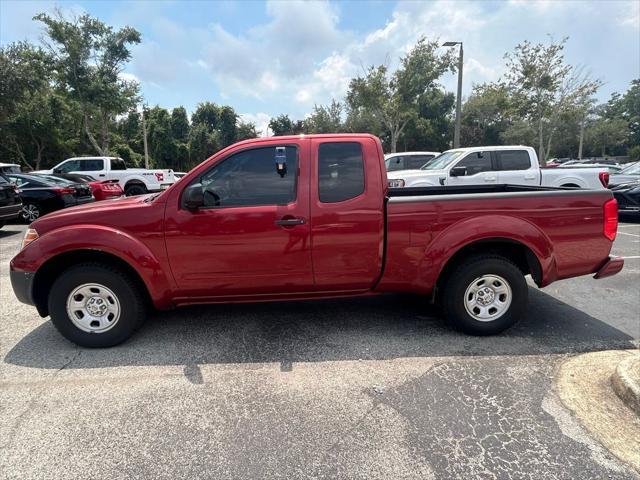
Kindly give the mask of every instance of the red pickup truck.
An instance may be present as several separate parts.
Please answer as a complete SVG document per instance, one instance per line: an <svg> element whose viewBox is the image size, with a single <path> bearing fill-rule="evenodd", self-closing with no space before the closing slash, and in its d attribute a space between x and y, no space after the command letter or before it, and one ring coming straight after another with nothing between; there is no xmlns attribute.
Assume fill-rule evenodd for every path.
<svg viewBox="0 0 640 480"><path fill-rule="evenodd" d="M378 294L386 292L414 292L441 303L444 315L455 327L471 334L495 334L516 323L526 307L528 274L541 288L557 280L592 273L597 279L620 272L624 260L608 256L617 231L617 206L610 191L504 185L432 187L388 189L382 147L378 138L365 134L267 137L240 142L216 153L163 193L75 207L39 218L26 232L22 249L11 261L11 281L18 300L35 306L42 317L48 315L65 338L85 347L113 346L127 339L143 321L148 308L165 309L188 304L306 299Z"/></svg>

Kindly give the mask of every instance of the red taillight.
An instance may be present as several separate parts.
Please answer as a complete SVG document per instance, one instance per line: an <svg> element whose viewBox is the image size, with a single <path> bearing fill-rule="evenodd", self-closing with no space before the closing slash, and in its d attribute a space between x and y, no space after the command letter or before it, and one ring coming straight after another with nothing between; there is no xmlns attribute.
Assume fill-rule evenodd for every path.
<svg viewBox="0 0 640 480"><path fill-rule="evenodd" d="M600 171L599 176L600 181L605 188L607 188L609 183L609 173L607 172L601 172Z"/></svg>
<svg viewBox="0 0 640 480"><path fill-rule="evenodd" d="M70 187L65 187L61 188L54 188L53 190L56 194L60 195L69 194L73 194L75 193L75 189Z"/></svg>
<svg viewBox="0 0 640 480"><path fill-rule="evenodd" d="M611 199L604 204L604 219L603 232L605 237L612 241L614 241L616 237L618 225L618 205L616 199Z"/></svg>

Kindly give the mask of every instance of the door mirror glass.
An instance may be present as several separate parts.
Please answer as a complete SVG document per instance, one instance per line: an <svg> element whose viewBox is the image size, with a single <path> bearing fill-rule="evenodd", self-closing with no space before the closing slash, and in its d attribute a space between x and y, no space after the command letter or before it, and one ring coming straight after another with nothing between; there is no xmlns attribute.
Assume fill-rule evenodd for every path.
<svg viewBox="0 0 640 480"><path fill-rule="evenodd" d="M194 211L203 206L204 204L204 196L202 186L200 183L196 183L189 186L184 190L183 195L183 206L188 210Z"/></svg>
<svg viewBox="0 0 640 480"><path fill-rule="evenodd" d="M451 169L450 174L453 177L462 176L466 176L467 172L467 168L464 166L456 166Z"/></svg>

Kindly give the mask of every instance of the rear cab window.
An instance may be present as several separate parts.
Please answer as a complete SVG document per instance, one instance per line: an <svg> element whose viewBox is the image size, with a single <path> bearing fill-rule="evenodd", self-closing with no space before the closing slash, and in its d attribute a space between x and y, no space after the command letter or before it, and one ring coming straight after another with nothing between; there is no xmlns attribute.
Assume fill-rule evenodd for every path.
<svg viewBox="0 0 640 480"><path fill-rule="evenodd" d="M495 152L498 165L498 169L502 171L523 170L531 169L531 160L529 154L526 150L499 150Z"/></svg>
<svg viewBox="0 0 640 480"><path fill-rule="evenodd" d="M359 196L365 192L364 162L362 146L359 142L327 142L319 144L318 155L318 190L320 203L335 203L345 201Z"/></svg>
<svg viewBox="0 0 640 480"><path fill-rule="evenodd" d="M78 160L79 166L78 171L99 171L104 169L104 160L100 159L87 159L85 160Z"/></svg>
<svg viewBox="0 0 640 480"><path fill-rule="evenodd" d="M111 171L112 170L126 170L126 165L123 159L119 158L112 158L110 162Z"/></svg>

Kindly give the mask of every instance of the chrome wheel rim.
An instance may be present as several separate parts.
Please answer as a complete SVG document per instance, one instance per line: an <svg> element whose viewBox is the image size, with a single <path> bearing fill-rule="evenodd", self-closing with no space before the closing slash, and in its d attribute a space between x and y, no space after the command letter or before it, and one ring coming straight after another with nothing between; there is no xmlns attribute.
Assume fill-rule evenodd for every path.
<svg viewBox="0 0 640 480"><path fill-rule="evenodd" d="M91 333L102 333L108 331L116 325L120 317L121 310L119 301L113 291L102 285L95 283L87 283L77 287L69 294L66 305L67 314L69 318L76 327L83 331Z"/></svg>
<svg viewBox="0 0 640 480"><path fill-rule="evenodd" d="M27 204L29 205L23 205L22 210L22 215L24 219L30 221L30 222L34 221L39 218L40 214L39 210L37 206L32 204Z"/></svg>
<svg viewBox="0 0 640 480"><path fill-rule="evenodd" d="M476 320L483 322L488 322L496 320L506 313L511 304L513 295L510 286L506 280L498 275L488 274L477 278L470 283L465 292L464 303L467 313Z"/></svg>

